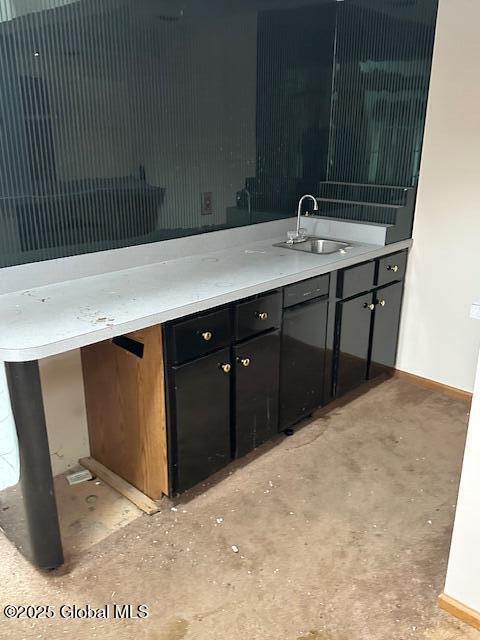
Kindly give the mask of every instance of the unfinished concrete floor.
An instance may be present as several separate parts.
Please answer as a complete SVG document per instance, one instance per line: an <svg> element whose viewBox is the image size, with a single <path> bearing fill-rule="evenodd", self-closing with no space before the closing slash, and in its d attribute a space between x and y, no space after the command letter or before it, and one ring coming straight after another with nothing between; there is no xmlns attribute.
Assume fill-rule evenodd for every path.
<svg viewBox="0 0 480 640"><path fill-rule="evenodd" d="M51 604L57 608L65 602L98 607L107 603L147 603L151 614L148 619L127 621L7 620L0 614L0 638L38 638L185 640L400 640L404 639L455 640L480 638L480 634L438 610L435 600L443 586L467 421L468 404L396 378L369 389L366 393L319 416L290 437L235 466L193 495L184 496L174 512L168 503L154 518L143 515L91 548L72 555L65 569L47 575L36 571L24 561L6 539L0 536L1 611L6 603Z"/></svg>

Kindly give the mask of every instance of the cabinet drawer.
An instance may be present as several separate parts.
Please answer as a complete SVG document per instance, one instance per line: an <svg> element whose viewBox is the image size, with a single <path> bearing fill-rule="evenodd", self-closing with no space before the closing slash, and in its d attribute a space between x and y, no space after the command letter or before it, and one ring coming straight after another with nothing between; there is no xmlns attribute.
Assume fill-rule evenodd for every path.
<svg viewBox="0 0 480 640"><path fill-rule="evenodd" d="M286 308L312 299L326 295L328 295L329 291L330 275L326 274L324 275L299 282L285 287L284 292L284 307Z"/></svg>
<svg viewBox="0 0 480 640"><path fill-rule="evenodd" d="M282 296L280 290L245 302L237 303L235 307L235 336L236 340L242 340L251 336L269 329L280 327L281 323L282 309Z"/></svg>
<svg viewBox="0 0 480 640"><path fill-rule="evenodd" d="M376 280L375 284L379 286L403 279L405 275L407 259L407 251L401 251L378 259L377 264L378 266Z"/></svg>
<svg viewBox="0 0 480 640"><path fill-rule="evenodd" d="M375 263L372 261L353 266L339 271L337 285L337 298L348 298L369 290L374 286L375 268Z"/></svg>
<svg viewBox="0 0 480 640"><path fill-rule="evenodd" d="M229 310L225 308L171 324L167 328L167 342L172 363L180 363L207 354L215 350L229 345L231 340L231 326Z"/></svg>

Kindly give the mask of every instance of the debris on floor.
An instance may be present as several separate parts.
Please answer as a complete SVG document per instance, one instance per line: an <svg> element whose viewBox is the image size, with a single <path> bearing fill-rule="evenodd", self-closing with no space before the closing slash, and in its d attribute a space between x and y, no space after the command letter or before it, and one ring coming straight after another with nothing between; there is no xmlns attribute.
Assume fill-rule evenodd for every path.
<svg viewBox="0 0 480 640"><path fill-rule="evenodd" d="M437 597L443 588L467 423L466 403L401 380L392 380L329 412L322 412L275 448L234 464L233 473L206 483L201 492L183 495L179 506L148 517L103 483L86 482L70 487L63 476L55 484L67 560L64 569L45 575L32 568L4 537L0 535L2 602L17 602L19 592L26 603L47 602L57 608L68 602L101 607L107 602L148 604L149 618L115 623L111 620L84 621L72 627L72 620L2 620L0 637L59 640L74 635L77 640L293 640L479 640L478 632L454 620L437 607ZM391 444L402 432L402 450ZM272 478L275 489L265 496L263 492ZM98 496L94 506L84 500L90 495Z"/></svg>

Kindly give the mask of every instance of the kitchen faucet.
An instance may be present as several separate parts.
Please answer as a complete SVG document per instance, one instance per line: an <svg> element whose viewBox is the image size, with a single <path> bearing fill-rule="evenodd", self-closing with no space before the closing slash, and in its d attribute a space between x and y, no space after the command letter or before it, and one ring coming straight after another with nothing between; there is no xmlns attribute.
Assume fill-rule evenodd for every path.
<svg viewBox="0 0 480 640"><path fill-rule="evenodd" d="M309 198L313 199L314 205L314 211L318 211L319 208L317 200L315 197L309 194L306 194L301 197L298 204L297 216L297 220L296 231L287 232L288 239L286 243L291 244L305 241L307 239L304 234L300 232L300 222L302 206L304 199Z"/></svg>

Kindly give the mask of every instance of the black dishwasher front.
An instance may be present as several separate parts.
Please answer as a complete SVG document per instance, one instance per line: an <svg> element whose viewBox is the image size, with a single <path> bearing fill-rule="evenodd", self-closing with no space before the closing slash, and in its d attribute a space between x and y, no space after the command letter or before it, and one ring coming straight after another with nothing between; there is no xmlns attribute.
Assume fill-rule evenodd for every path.
<svg viewBox="0 0 480 640"><path fill-rule="evenodd" d="M312 413L315 409L322 405L325 373L326 339L327 330L329 274L291 285L285 289L281 355L280 410L279 430L285 430Z"/></svg>

